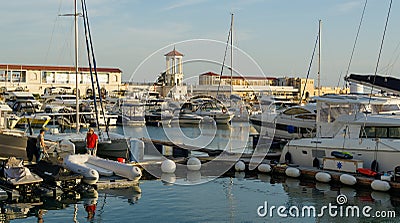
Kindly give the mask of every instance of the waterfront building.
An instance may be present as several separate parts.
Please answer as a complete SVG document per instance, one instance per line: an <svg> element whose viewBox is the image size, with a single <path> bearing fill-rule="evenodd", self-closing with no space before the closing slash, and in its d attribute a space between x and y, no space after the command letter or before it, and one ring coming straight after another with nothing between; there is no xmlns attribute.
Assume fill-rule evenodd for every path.
<svg viewBox="0 0 400 223"><path fill-rule="evenodd" d="M20 65L0 64L0 88L4 91L10 91L15 90L28 91L34 94L42 95L47 87L71 87L71 89L75 89L76 83L76 77L75 68L72 66L55 66L33 65ZM98 80L94 79L94 81L98 81L103 91L109 92L119 90L122 86L121 81L122 71L118 68L97 68ZM89 68L85 67L80 67L78 76L80 96L83 96L92 89L90 73Z"/></svg>
<svg viewBox="0 0 400 223"><path fill-rule="evenodd" d="M320 92L321 95L328 94L349 94L350 92L350 88L331 87L321 87ZM314 91L314 95L316 96L318 95L318 91L317 87Z"/></svg>
<svg viewBox="0 0 400 223"><path fill-rule="evenodd" d="M258 98L262 95L269 95L273 96L278 99L292 100L296 97L298 93L298 89L296 89L292 86L277 86L277 78L273 77L247 76L236 76L220 75L212 72L208 72L199 75L199 85L192 88L193 95L197 95L206 94L213 96L219 95L223 95L229 98L231 94L237 95L241 97L246 100L253 100Z"/></svg>

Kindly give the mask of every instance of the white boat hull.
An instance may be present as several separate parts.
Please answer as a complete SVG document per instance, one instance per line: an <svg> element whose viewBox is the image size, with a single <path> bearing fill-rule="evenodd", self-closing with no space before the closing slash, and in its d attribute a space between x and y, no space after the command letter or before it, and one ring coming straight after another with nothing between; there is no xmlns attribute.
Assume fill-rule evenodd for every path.
<svg viewBox="0 0 400 223"><path fill-rule="evenodd" d="M364 164L364 168L371 168L372 163L375 159L379 165L379 171L393 171L396 166L400 166L400 149L398 146L400 142L400 139L392 140L380 139L380 142L375 141L375 139L346 139L343 145L343 140L328 138L306 138L302 139L292 140L284 147L280 161L281 162L285 162L285 156L288 151L291 155L291 163L300 165L301 166L309 167L313 166L314 157L318 159L321 165L323 162L323 157L330 157L332 151L344 151L352 154L354 160L361 160ZM341 149L338 145L342 145Z"/></svg>

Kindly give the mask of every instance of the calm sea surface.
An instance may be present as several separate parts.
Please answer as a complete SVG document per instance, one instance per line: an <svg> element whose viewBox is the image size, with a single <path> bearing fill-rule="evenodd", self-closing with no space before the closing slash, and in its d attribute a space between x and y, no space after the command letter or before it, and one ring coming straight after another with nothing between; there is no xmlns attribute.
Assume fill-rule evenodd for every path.
<svg viewBox="0 0 400 223"><path fill-rule="evenodd" d="M160 180L141 180L139 186L135 188L99 190L97 195L82 195L81 199L62 198L58 199L44 198L33 203L2 203L0 222L39 222L38 215L43 217L43 222L400 222L400 197L383 193L344 187L340 188L324 184L302 182L296 179L273 178L265 174L252 175L237 174L233 177L222 177L202 184L186 186L181 185L190 178L176 178L176 184L170 184ZM251 141L241 133L248 131L248 125L242 124L235 124L229 127L203 129L188 127L182 128L182 132L173 126L164 129L160 127L126 128L114 128L113 131L137 137L149 137L162 140L170 139L179 140L185 144L198 143L208 145L209 148L230 149L237 151L251 152ZM317 216L324 209L323 215L314 217L307 217L308 211L303 218L300 211L300 217L279 217L277 210L278 206L286 207L286 215L289 210L301 209L305 206L315 207ZM347 200L342 206L342 216L338 205L336 218L330 217L329 211L322 206L337 205L337 197L340 193L345 195ZM361 213L363 208L368 207L372 209L368 212L372 215L383 212L394 211L396 218L368 218ZM360 217L345 216L345 208L349 206L357 206L360 210ZM89 220L85 206L89 204L96 204L96 210L93 218ZM215 136L209 141L208 135ZM259 214L267 214L261 218ZM271 206L277 207L270 211ZM204 179L208 176L198 176ZM197 138L198 141L190 141Z"/></svg>

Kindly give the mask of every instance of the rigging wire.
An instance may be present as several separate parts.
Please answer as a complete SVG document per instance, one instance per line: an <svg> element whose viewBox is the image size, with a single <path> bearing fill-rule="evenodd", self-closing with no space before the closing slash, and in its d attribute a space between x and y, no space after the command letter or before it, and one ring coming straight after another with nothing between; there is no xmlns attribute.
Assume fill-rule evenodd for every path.
<svg viewBox="0 0 400 223"><path fill-rule="evenodd" d="M96 120L96 124L98 128L99 132L100 130L99 124L98 111L96 101L96 95L94 83L94 78L92 64L92 58L91 58L89 45L88 34L89 30L88 29L88 25L86 20L87 16L86 8L84 6L84 0L81 0L83 17L84 25L85 36L86 46L88 61L89 70L91 79L91 83L93 91L94 105Z"/></svg>
<svg viewBox="0 0 400 223"><path fill-rule="evenodd" d="M56 26L58 19L61 9L62 5L62 0L60 0L58 10L58 12L54 22L52 30L50 39L49 43L45 56L45 62L47 62L48 57L50 50L52 44L55 31Z"/></svg>
<svg viewBox="0 0 400 223"><path fill-rule="evenodd" d="M309 65L306 78L306 82L303 88L302 94L300 100L299 99L299 104L301 104L305 91L309 76L311 70L312 64L314 57L318 41L319 41L319 35L318 33L315 41L315 42L313 51Z"/></svg>
<svg viewBox="0 0 400 223"><path fill-rule="evenodd" d="M217 98L218 98L220 86L221 86L222 79L223 73L224 68L227 54L229 43L232 33L232 22L231 20L231 25L228 33L228 37L227 40L224 54L223 61L220 74L220 78L217 90L217 96L216 94Z"/></svg>
<svg viewBox="0 0 400 223"><path fill-rule="evenodd" d="M375 82L380 60L383 47L383 45L386 33L387 27L389 21L391 9L392 4L392 0L390 2L388 11L385 24L384 30L380 46L380 48L376 65L375 70L373 81L371 88L371 90L368 104L370 104L373 91Z"/></svg>
<svg viewBox="0 0 400 223"><path fill-rule="evenodd" d="M94 51L93 42L92 40L90 28L88 16L87 15L86 0L82 0L84 4L83 4L85 9L84 10L86 14L86 19L88 31L88 35L90 43L91 53L92 54L93 66L96 79L97 89L98 90L101 110L103 116L103 120L106 125L106 131L108 139L110 139L109 131L108 127L109 127L108 123L106 122L105 113L103 105L103 101L102 98L100 85L97 70L97 66ZM94 101L96 101L96 98L94 98Z"/></svg>
<svg viewBox="0 0 400 223"><path fill-rule="evenodd" d="M385 73L387 75L391 75L393 71L395 63L397 62L400 56L400 52L397 51L399 51L400 47L400 41L399 41L395 48L395 50L393 52L392 58L390 60L388 64L385 68L380 70L380 72ZM398 52L397 54L397 56L395 56L396 52Z"/></svg>
<svg viewBox="0 0 400 223"><path fill-rule="evenodd" d="M357 42L359 35L359 34L363 20L367 3L368 0L365 0L365 1L362 13L359 24L358 28L354 42L350 58L346 71L345 75L347 76L350 68L354 53ZM342 74L340 74L339 79L337 84L337 88L339 87L341 79ZM344 84L345 86L343 87L346 87L346 80Z"/></svg>

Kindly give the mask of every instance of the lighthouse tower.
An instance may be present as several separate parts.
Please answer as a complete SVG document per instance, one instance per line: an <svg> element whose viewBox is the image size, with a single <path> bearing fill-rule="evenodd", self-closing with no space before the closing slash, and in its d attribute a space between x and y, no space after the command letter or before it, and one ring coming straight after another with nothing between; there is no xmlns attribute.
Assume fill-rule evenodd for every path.
<svg viewBox="0 0 400 223"><path fill-rule="evenodd" d="M182 86L183 84L183 69L182 62L183 54L175 50L175 46L174 49L170 52L164 55L166 59L166 85L169 86Z"/></svg>
<svg viewBox="0 0 400 223"><path fill-rule="evenodd" d="M187 87L183 83L183 65L182 60L184 55L176 50L174 46L174 49L164 55L166 60L166 69L164 75L164 83L162 96L169 97L176 99L182 99L187 93Z"/></svg>

